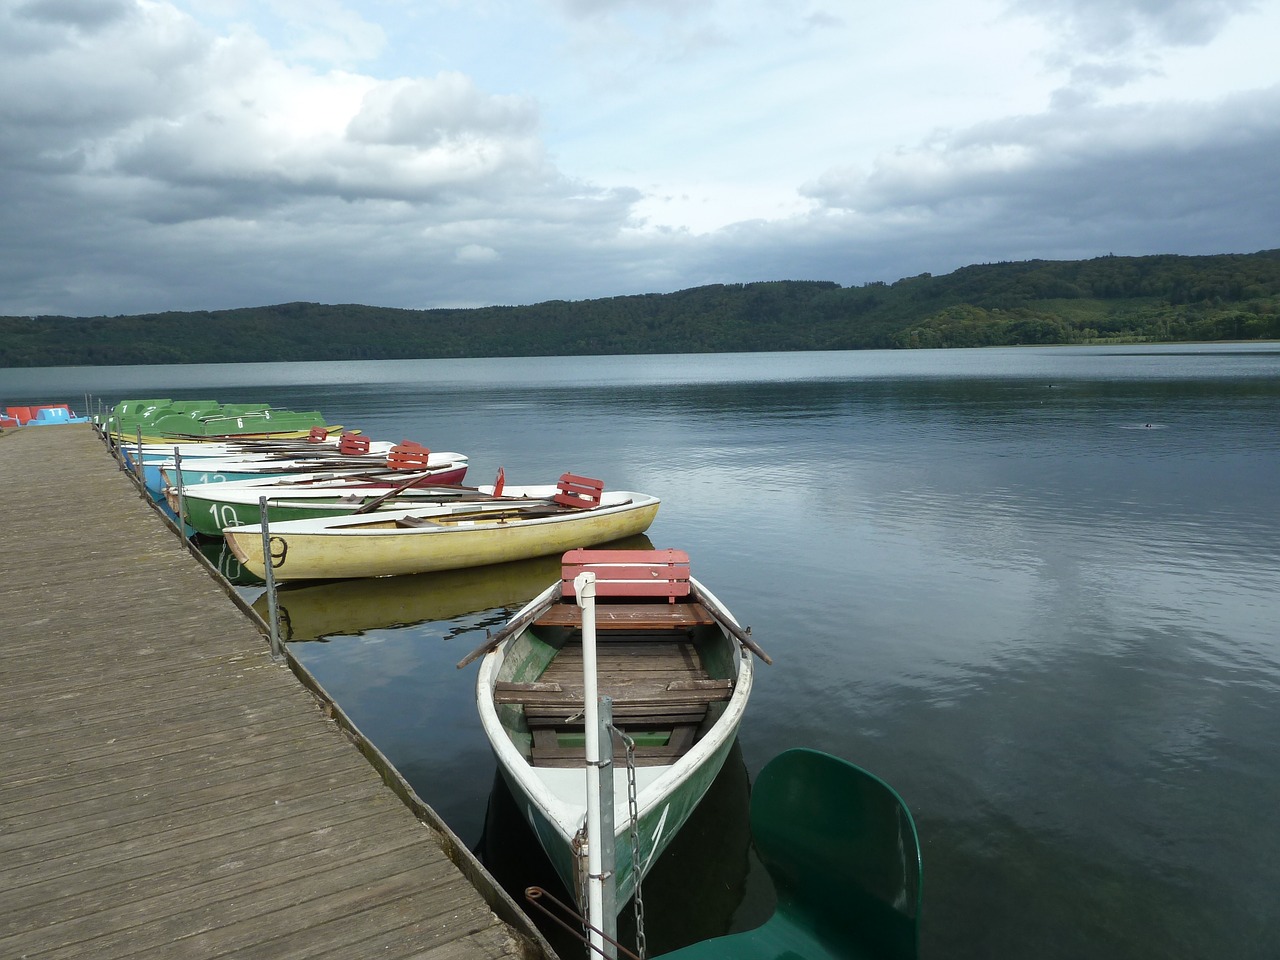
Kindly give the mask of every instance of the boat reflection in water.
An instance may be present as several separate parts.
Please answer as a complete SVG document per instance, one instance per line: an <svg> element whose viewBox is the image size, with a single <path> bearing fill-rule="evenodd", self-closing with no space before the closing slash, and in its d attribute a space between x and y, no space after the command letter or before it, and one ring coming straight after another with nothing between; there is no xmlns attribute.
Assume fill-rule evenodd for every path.
<svg viewBox="0 0 1280 960"><path fill-rule="evenodd" d="M239 587L261 587L264 583L263 579L244 568L242 564L222 538L213 538L197 537L192 541L198 551L218 572L231 585Z"/></svg>
<svg viewBox="0 0 1280 960"><path fill-rule="evenodd" d="M688 944L758 925L773 912L772 891L767 877L750 852L749 778L739 743L735 739L721 771L698 806L642 882L647 955L657 955ZM574 900L561 883L500 773L495 770L483 831L474 851L488 870L535 921L561 957L580 956L585 947L526 903L524 892L528 886L540 886L563 903L572 905ZM635 948L635 917L631 903L618 911L618 939L631 950ZM756 895L757 881L763 876L764 889ZM625 756L617 755L614 763L625 763Z"/></svg>
<svg viewBox="0 0 1280 960"><path fill-rule="evenodd" d="M494 565L441 572L387 577L282 584L276 589L282 639L291 642L321 640L327 637L359 635L365 631L437 621L445 621L480 611L521 606L544 589L547 583L559 577L561 558L555 555ZM610 543L610 549L652 549L652 542L643 534ZM254 609L265 619L268 613L268 602L264 592L253 601Z"/></svg>

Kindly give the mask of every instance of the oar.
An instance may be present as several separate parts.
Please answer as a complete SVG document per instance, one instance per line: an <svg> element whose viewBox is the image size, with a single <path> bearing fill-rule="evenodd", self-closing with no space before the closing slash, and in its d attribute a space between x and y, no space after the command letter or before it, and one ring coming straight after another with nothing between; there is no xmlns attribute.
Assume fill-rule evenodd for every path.
<svg viewBox="0 0 1280 960"><path fill-rule="evenodd" d="M526 503L508 506L505 501L496 502L492 510L481 508L461 510L431 517L437 523L460 522L495 522L552 516L564 513L564 508L540 500L531 500Z"/></svg>
<svg viewBox="0 0 1280 960"><path fill-rule="evenodd" d="M558 601L561 595L559 590L553 590L548 592L541 602L510 621L495 634L489 635L484 643L461 660L456 666L461 669L480 657L489 653L509 637L523 629Z"/></svg>
<svg viewBox="0 0 1280 960"><path fill-rule="evenodd" d="M749 627L744 629L738 626L728 612L708 595L691 583L690 592L694 599L703 605L712 616L733 636L753 653L767 664L772 665L773 661L751 637Z"/></svg>
<svg viewBox="0 0 1280 960"><path fill-rule="evenodd" d="M382 494L353 511L353 515L364 514L375 510L379 505L412 486L421 477L415 476L404 482L389 489L387 493Z"/></svg>

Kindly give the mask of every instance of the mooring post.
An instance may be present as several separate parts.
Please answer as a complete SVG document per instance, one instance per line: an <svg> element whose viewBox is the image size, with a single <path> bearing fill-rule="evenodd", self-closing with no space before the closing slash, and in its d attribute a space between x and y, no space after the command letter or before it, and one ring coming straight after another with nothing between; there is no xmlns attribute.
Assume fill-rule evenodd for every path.
<svg viewBox="0 0 1280 960"><path fill-rule="evenodd" d="M136 430L136 460L134 473L141 487L143 498L148 496L145 484L145 477L143 463L143 453L142 430L140 423Z"/></svg>
<svg viewBox="0 0 1280 960"><path fill-rule="evenodd" d="M259 502L264 564L264 575L268 605L268 615L271 652L273 660L281 659L283 655L279 634L278 606L270 546L270 536L268 522L267 497L261 495Z"/></svg>
<svg viewBox="0 0 1280 960"><path fill-rule="evenodd" d="M180 537L187 539L186 531L184 503L184 485L181 462L180 449L176 444L173 449L174 455L175 486L177 507L177 520Z"/></svg>
<svg viewBox="0 0 1280 960"><path fill-rule="evenodd" d="M612 886L613 876L604 866L605 850L613 848L612 809L612 700L597 694L596 623L596 573L588 570L577 575L574 580L576 601L582 612L582 645L584 692L584 718L586 774L587 896L586 913L590 946L593 953L606 957L616 957L609 940L616 940L616 910L606 908L606 886ZM600 713L601 701L607 701L609 724L602 723ZM606 833L604 792L606 784L609 796L607 818L610 824ZM609 744L609 761L605 763L602 753L602 743Z"/></svg>
<svg viewBox="0 0 1280 960"><path fill-rule="evenodd" d="M603 947L607 960L616 960L617 918L618 910L616 884L616 851L614 840L616 829L614 814L613 719L613 698L607 695L599 695L598 700L599 741L597 774L599 783L600 827L600 869L602 882L600 918L596 923L605 932L606 938ZM638 864L637 856L632 859Z"/></svg>

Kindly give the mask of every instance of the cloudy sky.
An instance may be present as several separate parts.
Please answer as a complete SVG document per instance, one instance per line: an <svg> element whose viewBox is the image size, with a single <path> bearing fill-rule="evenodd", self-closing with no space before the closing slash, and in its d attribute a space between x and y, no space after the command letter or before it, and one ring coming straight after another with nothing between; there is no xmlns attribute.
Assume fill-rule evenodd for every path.
<svg viewBox="0 0 1280 960"><path fill-rule="evenodd" d="M251 306L297 300L410 307L510 304L668 291L714 282L817 278L852 285L994 261L1126 254L1251 252L1280 244L1280 0L728 0L0 0L0 314L109 314Z"/></svg>

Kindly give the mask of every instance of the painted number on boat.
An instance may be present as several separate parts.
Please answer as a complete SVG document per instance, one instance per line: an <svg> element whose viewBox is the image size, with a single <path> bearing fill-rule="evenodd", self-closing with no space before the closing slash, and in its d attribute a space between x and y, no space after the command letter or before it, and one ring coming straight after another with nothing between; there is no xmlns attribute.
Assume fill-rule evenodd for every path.
<svg viewBox="0 0 1280 960"><path fill-rule="evenodd" d="M218 529L242 525L234 506L229 504L213 504L208 508L212 518Z"/></svg>

